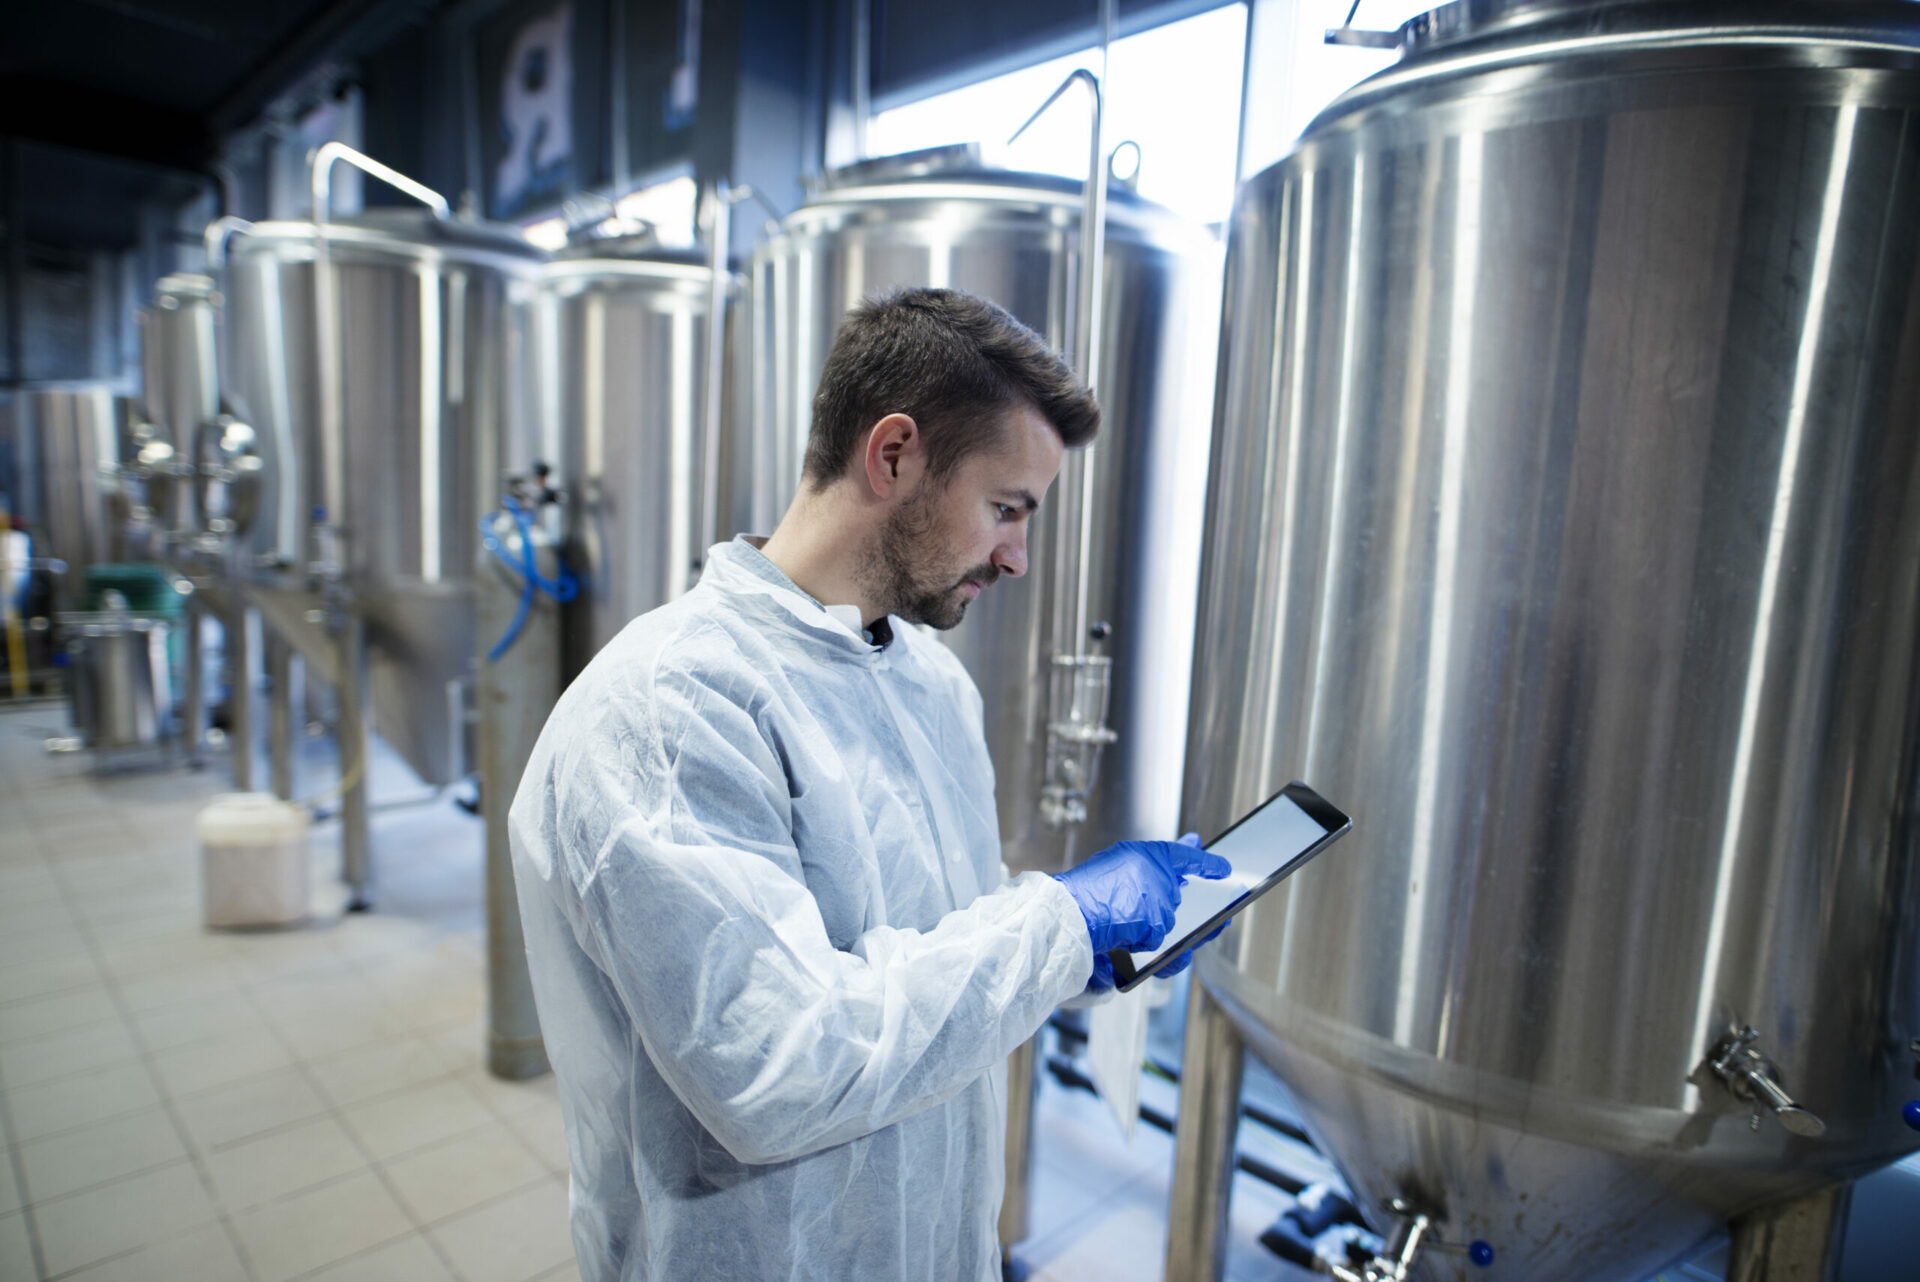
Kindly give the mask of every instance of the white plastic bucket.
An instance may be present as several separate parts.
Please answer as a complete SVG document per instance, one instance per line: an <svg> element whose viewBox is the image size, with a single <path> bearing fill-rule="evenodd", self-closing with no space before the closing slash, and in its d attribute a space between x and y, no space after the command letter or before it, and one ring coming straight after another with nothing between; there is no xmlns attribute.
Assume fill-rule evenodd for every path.
<svg viewBox="0 0 1920 1282"><path fill-rule="evenodd" d="M208 927L286 926L304 921L309 906L308 817L305 809L262 792L221 794L197 815L196 830L201 849L204 920Z"/></svg>

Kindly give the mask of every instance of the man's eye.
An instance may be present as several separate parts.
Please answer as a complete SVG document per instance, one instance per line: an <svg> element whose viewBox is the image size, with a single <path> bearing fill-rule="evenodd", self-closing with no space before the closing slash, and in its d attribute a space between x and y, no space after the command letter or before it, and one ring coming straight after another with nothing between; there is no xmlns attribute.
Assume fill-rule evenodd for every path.
<svg viewBox="0 0 1920 1282"><path fill-rule="evenodd" d="M1003 520L1009 519L1014 515L1015 511L1010 505L1000 504L995 505L998 516Z"/></svg>

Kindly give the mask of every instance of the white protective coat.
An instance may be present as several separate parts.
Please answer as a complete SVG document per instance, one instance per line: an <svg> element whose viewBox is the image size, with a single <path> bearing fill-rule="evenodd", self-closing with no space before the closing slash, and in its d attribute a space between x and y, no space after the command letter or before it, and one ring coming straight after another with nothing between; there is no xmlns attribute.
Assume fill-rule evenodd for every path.
<svg viewBox="0 0 1920 1282"><path fill-rule="evenodd" d="M698 587L628 626L566 691L539 740L511 810L512 853L538 1010L561 1093L571 1162L572 1233L584 1282L810 1279L997 1280L996 1219L1003 1189L1004 1059L1091 977L1088 928L1068 891L1044 874L1005 879L978 691L953 654L919 629L899 624L891 644L875 647L794 586L748 541L716 546Z"/></svg>

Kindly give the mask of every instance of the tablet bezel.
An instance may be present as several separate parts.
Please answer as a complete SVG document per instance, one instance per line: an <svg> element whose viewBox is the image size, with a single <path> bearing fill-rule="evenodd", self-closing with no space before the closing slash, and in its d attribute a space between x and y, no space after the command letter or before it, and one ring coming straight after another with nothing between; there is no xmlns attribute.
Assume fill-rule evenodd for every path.
<svg viewBox="0 0 1920 1282"><path fill-rule="evenodd" d="M1203 843L1209 849L1283 797L1294 804L1324 831L1322 836L1286 864L1169 947L1163 940L1162 948L1147 965L1135 972L1131 951L1115 948L1108 954L1114 966L1115 988L1126 993L1155 974L1305 865L1352 828L1351 818L1304 783L1292 781L1249 811L1211 841Z"/></svg>

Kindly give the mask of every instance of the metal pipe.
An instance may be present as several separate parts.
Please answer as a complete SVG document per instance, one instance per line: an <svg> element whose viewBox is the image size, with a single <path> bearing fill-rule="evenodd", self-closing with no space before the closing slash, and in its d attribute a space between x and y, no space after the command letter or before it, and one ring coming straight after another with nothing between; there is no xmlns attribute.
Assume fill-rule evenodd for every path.
<svg viewBox="0 0 1920 1282"><path fill-rule="evenodd" d="M721 524L718 510L720 491L719 477L720 441L724 426L723 408L726 304L730 274L728 270L731 204L751 194L751 187L730 189L725 179L716 179L710 189L709 254L710 285L702 433L702 494L701 537L693 551L694 560L703 562L707 549L719 540ZM691 571L690 567L675 567L674 572Z"/></svg>
<svg viewBox="0 0 1920 1282"><path fill-rule="evenodd" d="M998 1223L998 1234L1004 1262L1016 1246L1031 1234L1030 1214L1033 1156L1033 1136L1039 1086L1037 1034L1016 1048L1007 1061L1007 1105L1006 1138L1004 1155L1005 1187Z"/></svg>
<svg viewBox="0 0 1920 1282"><path fill-rule="evenodd" d="M251 663L248 608L244 598L236 591L223 618L225 656L229 674L228 714L234 784L237 791L247 792L253 789L253 751Z"/></svg>
<svg viewBox="0 0 1920 1282"><path fill-rule="evenodd" d="M871 20L872 0L853 0L853 38L851 79L852 83L854 158L856 163L868 157L868 122L871 111Z"/></svg>
<svg viewBox="0 0 1920 1282"><path fill-rule="evenodd" d="M227 243L233 235L251 234L255 228L254 222L237 216L227 215L215 219L208 224L204 233L204 243L208 272L212 274L225 268Z"/></svg>
<svg viewBox="0 0 1920 1282"><path fill-rule="evenodd" d="M371 853L367 769L370 747L367 696L367 657L364 619L355 611L347 610L340 615L336 639L338 683L336 687L338 708L336 738L339 754L339 766L344 784L341 809L343 864L343 878L349 889L348 911L366 911L370 906Z"/></svg>
<svg viewBox="0 0 1920 1282"><path fill-rule="evenodd" d="M269 702L269 768L270 787L275 796L283 800L291 800L293 796L291 773L292 745L292 712L290 699L291 647L279 633L269 630L264 640Z"/></svg>
<svg viewBox="0 0 1920 1282"><path fill-rule="evenodd" d="M185 629L185 659L184 704L182 716L182 730L187 764L196 768L204 764L206 715L203 636L204 615L199 603L199 592L193 592L186 599L182 616Z"/></svg>
<svg viewBox="0 0 1920 1282"><path fill-rule="evenodd" d="M1191 984L1183 1055L1184 1072L1176 1137L1165 1268L1165 1282L1218 1282L1224 1276L1231 1185L1236 1159L1236 1143L1245 1049L1231 1021L1198 979Z"/></svg>

